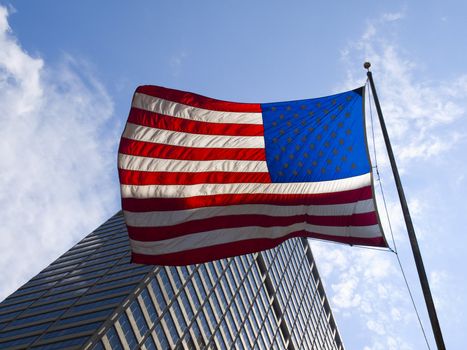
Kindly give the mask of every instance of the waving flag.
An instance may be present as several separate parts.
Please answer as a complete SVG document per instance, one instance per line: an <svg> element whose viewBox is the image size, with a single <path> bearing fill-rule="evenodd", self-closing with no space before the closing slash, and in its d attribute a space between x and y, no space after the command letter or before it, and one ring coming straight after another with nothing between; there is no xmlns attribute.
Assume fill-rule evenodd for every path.
<svg viewBox="0 0 467 350"><path fill-rule="evenodd" d="M135 92L130 113L119 147L119 175L121 184L122 206L130 238L133 262L166 265L182 265L202 262L269 249L292 237L302 236L360 245L387 246L380 226L373 194L371 169L365 136L363 87L350 91L326 97L287 102L256 104L225 102L182 91L153 86L140 86Z"/></svg>

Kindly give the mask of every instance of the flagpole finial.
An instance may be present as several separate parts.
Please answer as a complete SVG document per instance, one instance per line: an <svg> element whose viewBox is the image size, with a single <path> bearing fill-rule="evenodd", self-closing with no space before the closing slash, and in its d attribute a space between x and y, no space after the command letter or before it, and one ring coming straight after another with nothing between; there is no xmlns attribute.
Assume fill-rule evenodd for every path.
<svg viewBox="0 0 467 350"><path fill-rule="evenodd" d="M368 70L370 69L371 65L371 63L369 62L365 62L363 65L364 68Z"/></svg>

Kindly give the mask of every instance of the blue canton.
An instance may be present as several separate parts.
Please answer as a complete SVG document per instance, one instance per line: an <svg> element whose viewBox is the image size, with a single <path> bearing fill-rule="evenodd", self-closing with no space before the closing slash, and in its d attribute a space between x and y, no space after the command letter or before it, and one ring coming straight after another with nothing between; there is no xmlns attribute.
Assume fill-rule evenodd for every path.
<svg viewBox="0 0 467 350"><path fill-rule="evenodd" d="M311 182L342 179L360 175L370 172L371 167L366 144L363 105L363 87L352 91L326 97L288 102L262 104L262 109L265 138L267 166L273 182Z"/></svg>

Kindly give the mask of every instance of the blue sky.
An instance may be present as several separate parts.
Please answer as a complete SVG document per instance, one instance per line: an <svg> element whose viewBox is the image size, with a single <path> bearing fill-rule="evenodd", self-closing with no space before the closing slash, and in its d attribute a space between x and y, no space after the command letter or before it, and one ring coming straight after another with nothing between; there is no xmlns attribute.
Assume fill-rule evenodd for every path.
<svg viewBox="0 0 467 350"><path fill-rule="evenodd" d="M463 221L466 211L467 75L466 5L460 1L396 1L391 2L231 1L136 1L66 1L0 1L0 177L0 199L3 204L0 214L0 298L4 298L120 208L116 166L117 146L128 112L133 91L138 85L151 84L191 91L215 98L243 102L268 102L316 97L364 85L366 77L362 64L366 59L372 62L374 76L428 273L447 347L461 350L465 343L467 281L463 267L467 253ZM312 246L341 335L348 349L427 349L393 254L313 241ZM396 241L431 347L435 348L385 152L379 138L376 143L380 171ZM387 220L383 214L383 223L389 235Z"/></svg>

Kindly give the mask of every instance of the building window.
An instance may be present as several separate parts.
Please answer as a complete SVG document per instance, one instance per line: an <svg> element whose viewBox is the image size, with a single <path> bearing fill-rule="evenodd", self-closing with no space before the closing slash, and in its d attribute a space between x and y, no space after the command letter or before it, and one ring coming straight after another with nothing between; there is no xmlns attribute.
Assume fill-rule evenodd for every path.
<svg viewBox="0 0 467 350"><path fill-rule="evenodd" d="M131 349L136 348L137 344L137 341L134 333L131 327L130 323L126 314L122 313L119 318L118 321L122 329L123 333L123 335L126 341Z"/></svg>
<svg viewBox="0 0 467 350"><path fill-rule="evenodd" d="M161 349L169 349L169 345L167 337L165 334L162 326L160 322L159 324L157 324L153 333L157 339L160 345L161 345Z"/></svg>
<svg viewBox="0 0 467 350"><path fill-rule="evenodd" d="M140 295L142 302L143 305L146 310L149 317L148 322L149 326L153 325L158 316L153 303L147 290L148 289L143 289Z"/></svg>
<svg viewBox="0 0 467 350"><path fill-rule="evenodd" d="M118 336L114 327L113 327L109 329L106 334L107 339L112 349L113 350L123 350L123 348Z"/></svg>
<svg viewBox="0 0 467 350"><path fill-rule="evenodd" d="M145 320L140 306L139 305L137 300L135 299L130 305L130 310L139 332L142 338L145 335L149 330L148 326Z"/></svg>

